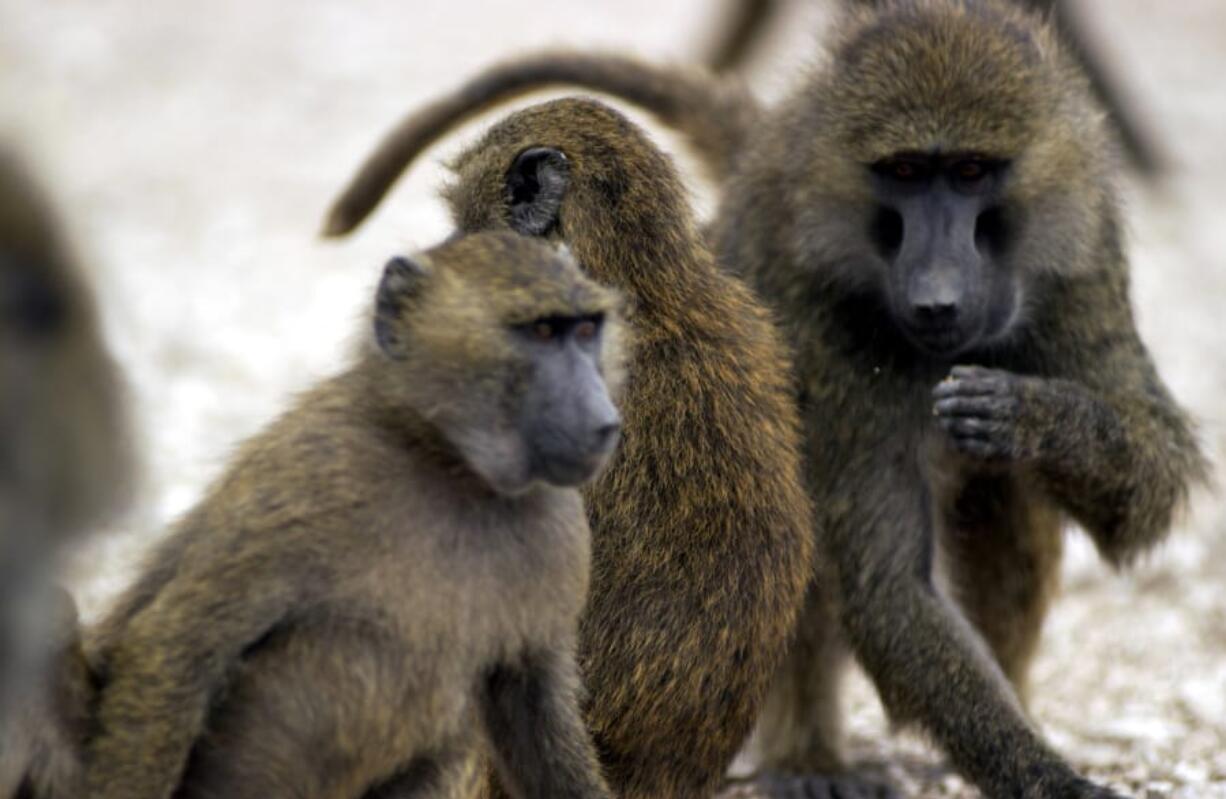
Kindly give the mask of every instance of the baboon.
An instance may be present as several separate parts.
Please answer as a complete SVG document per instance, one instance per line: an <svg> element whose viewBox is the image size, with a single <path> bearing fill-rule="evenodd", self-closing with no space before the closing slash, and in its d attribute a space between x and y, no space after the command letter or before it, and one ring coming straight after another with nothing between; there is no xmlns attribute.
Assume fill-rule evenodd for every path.
<svg viewBox="0 0 1226 799"><path fill-rule="evenodd" d="M620 382L619 297L583 277L570 258L545 244L507 232L457 238L417 256L390 260L379 285L372 332L351 367L304 395L290 411L242 447L231 467L190 512L87 642L100 687L87 759L86 793L91 799L297 797L349 799L447 795L469 748L486 745L513 796L609 797L579 713L573 642L588 583L589 532L577 486L596 474L616 444L620 420L608 392Z"/></svg>
<svg viewBox="0 0 1226 799"><path fill-rule="evenodd" d="M1023 712L1027 673L1058 576L1064 520L1079 522L1110 564L1122 568L1165 536L1190 486L1207 473L1190 421L1169 395L1135 329L1109 130L1082 74L1049 24L1012 3L902 0L851 14L841 22L829 63L766 120L725 185L714 236L720 257L772 301L795 347L807 437L809 487L818 511L819 547L836 566L843 633L896 721L920 723L963 773L991 797L1110 795L1086 782L1038 736ZM828 652L821 626L802 623L804 642L782 672L762 727L767 765L803 772L837 765L829 706L831 668L810 653ZM940 591L933 571L949 575Z"/></svg>
<svg viewBox="0 0 1226 799"><path fill-rule="evenodd" d="M1124 152L1134 167L1143 175L1155 175L1163 170L1162 156L1131 107L1128 98L1122 95L1108 68L1091 44L1090 39L1066 0L1014 0L1020 4L1049 16L1063 35L1067 45L1089 78L1094 92L1113 118ZM705 60L712 69L719 72L730 72L741 68L760 41L772 18L778 15L783 4L778 0L736 0ZM883 0L842 0L846 3L872 6Z"/></svg>
<svg viewBox="0 0 1226 799"><path fill-rule="evenodd" d="M1207 474L1191 421L1171 398L1134 326L1110 136L1085 79L1048 24L1011 3L903 0L850 12L840 25L830 58L791 98L748 129L725 125L719 133L744 136L705 154L728 175L712 234L719 262L747 279L774 307L795 350L800 406L805 423L808 486L816 511L818 563L832 566L843 640L832 640L817 602L777 680L760 727L766 791L783 793L786 786L822 791L823 779L770 781L770 773L826 774L839 771L836 669L844 643L868 672L895 721L919 723L965 775L992 797L1111 796L1079 776L1038 734L1024 713L1027 670L1058 575L1064 521L1078 522L1112 566L1125 567L1166 535L1190 488ZM520 81L514 64L491 70L505 94L601 71L600 57L532 58ZM659 69L652 85L684 93L696 84ZM714 107L709 99L668 97L661 118L673 107Z"/></svg>
<svg viewBox="0 0 1226 799"><path fill-rule="evenodd" d="M52 583L55 557L64 543L107 520L126 503L132 456L119 371L103 343L90 286L67 245L49 203L13 151L0 146L0 796L9 796L25 775L49 792L76 766L72 746L61 745L81 732L72 714L64 714L42 676L64 670L75 673L80 664L74 606L66 594L57 594ZM68 679L60 683L67 708L81 684Z"/></svg>
<svg viewBox="0 0 1226 799"><path fill-rule="evenodd" d="M799 479L798 423L785 350L767 314L742 283L718 271L695 229L692 212L672 162L622 115L593 100L565 99L530 107L499 122L452 163L456 176L447 196L460 231L507 228L565 241L591 278L626 292L634 309L630 324L637 342L623 401L624 441L607 472L584 491L593 535L593 589L580 625L580 664L588 694L584 714L614 792L628 798L708 797L717 787L757 716L772 672L783 654L801 607L811 563L810 510ZM471 85L403 123L334 208L327 229L337 232L353 227L421 150L498 89Z"/></svg>

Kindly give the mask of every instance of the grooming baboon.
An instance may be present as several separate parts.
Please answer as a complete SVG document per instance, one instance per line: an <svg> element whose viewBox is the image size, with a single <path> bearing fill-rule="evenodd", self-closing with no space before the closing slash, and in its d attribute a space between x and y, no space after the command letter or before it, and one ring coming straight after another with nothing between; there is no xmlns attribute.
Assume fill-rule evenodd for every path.
<svg viewBox="0 0 1226 799"><path fill-rule="evenodd" d="M46 794L69 781L77 748L64 744L81 732L72 713L60 713L63 706L77 707L72 698L79 684L63 681L64 704L51 696L56 690L43 676L80 667L74 606L66 595L57 597L52 586L55 556L64 542L107 520L127 497L130 451L118 372L103 343L89 285L71 255L46 200L11 151L0 149L0 796L9 796L25 775Z"/></svg>
<svg viewBox="0 0 1226 799"><path fill-rule="evenodd" d="M598 102L570 99L535 106L504 119L454 161L456 179L447 195L461 231L506 227L565 240L592 278L626 291L635 307L631 325L638 343L623 401L624 441L607 472L584 492L593 533L593 585L580 630L580 664L588 694L584 713L614 792L625 797L699 797L711 795L750 729L800 609L811 559L810 512L798 477L797 420L785 351L766 314L742 284L718 271L699 238L674 166L634 124ZM330 231L347 230L357 223L420 149L485 101L498 87L473 85L401 125L389 149L378 153L331 215Z"/></svg>
<svg viewBox="0 0 1226 799"><path fill-rule="evenodd" d="M607 797L579 711L573 642L588 583L589 533L576 486L594 476L616 444L620 421L605 386L621 379L617 296L583 277L568 256L529 238L501 232L457 239L412 259L393 258L380 281L372 338L351 368L306 394L293 409L242 448L233 465L155 554L146 571L89 638L90 655L101 684L87 760L87 794L91 799L297 797L348 799L447 795L479 730L513 796Z"/></svg>
<svg viewBox="0 0 1226 799"><path fill-rule="evenodd" d="M742 274L775 305L796 350L802 414L806 420L809 488L816 508L820 563L833 562L844 636L896 720L921 724L962 772L993 797L1104 796L1043 742L1021 709L1027 669L1057 577L1063 520L1080 522L1112 565L1124 566L1165 536L1190 484L1205 476L1205 465L1187 417L1171 399L1134 327L1108 131L1080 72L1048 25L1014 5L986 1L903 0L849 13L838 29L831 61L756 127L724 126L721 134L745 133L706 154L731 173L713 231L720 262ZM816 773L838 770L835 666L840 658L817 606L779 677L761 727L765 764L772 771ZM504 94L602 71L600 57L533 58L520 81L514 63L491 71ZM697 84L657 70L653 85L684 93ZM668 97L664 109L713 107L701 98ZM821 780L773 784L822 790ZM933 578L937 566L950 577L947 591Z"/></svg>
<svg viewBox="0 0 1226 799"><path fill-rule="evenodd" d="M1162 171L1162 158L1127 98L1122 96L1106 65L1091 44L1075 13L1070 13L1067 0L1014 0L1020 4L1049 16L1059 28L1072 52L1089 78L1095 93L1115 122L1123 149L1131 163L1143 174L1151 175ZM715 71L728 72L741 68L760 41L772 18L778 15L782 4L777 0L734 0L729 18L722 26L715 43L706 57L706 63ZM846 3L873 6L883 0L842 0Z"/></svg>

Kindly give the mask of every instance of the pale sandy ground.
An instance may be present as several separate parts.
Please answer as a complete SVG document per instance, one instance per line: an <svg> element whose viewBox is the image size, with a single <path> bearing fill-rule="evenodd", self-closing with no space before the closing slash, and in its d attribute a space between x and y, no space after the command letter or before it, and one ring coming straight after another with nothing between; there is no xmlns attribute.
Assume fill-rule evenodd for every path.
<svg viewBox="0 0 1226 799"><path fill-rule="evenodd" d="M545 44L597 45L683 60L699 50L714 24L711 0L536 1L532 3L240 0L138 2L134 0L0 0L0 116L53 186L98 282L109 334L131 380L146 462L145 489L137 511L73 560L70 579L87 615L94 616L130 575L138 552L195 500L237 442L267 421L293 393L336 369L356 329L382 262L391 252L431 244L448 231L435 191L441 176L436 157L413 173L367 230L342 246L321 244L313 235L326 201L376 136L404 110L498 56ZM1036 718L1056 745L1086 770L1140 796L1226 797L1226 512L1206 494L1172 541L1129 576L1109 574L1078 535L1072 535L1062 602L1053 613L1036 675ZM1198 414L1215 457L1226 447L1226 202L1226 88L1226 3L1221 0L1083 0L1082 8L1118 59L1120 75L1166 143L1175 173L1157 189L1129 188L1139 323L1175 393ZM974 796L918 738L889 734L872 691L857 677L850 698L854 756L884 766L895 781L922 796ZM779 24L772 47L755 66L754 78L769 97L786 87L819 29L821 14L799 12Z"/></svg>

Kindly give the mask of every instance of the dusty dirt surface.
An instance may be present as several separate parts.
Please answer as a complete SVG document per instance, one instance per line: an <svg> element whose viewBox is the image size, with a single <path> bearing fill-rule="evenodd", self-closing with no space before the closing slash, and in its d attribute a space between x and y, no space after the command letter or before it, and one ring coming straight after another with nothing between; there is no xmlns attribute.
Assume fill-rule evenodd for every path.
<svg viewBox="0 0 1226 799"><path fill-rule="evenodd" d="M605 47L683 61L699 51L715 26L715 0L620 0L616 3L539 0L530 4L381 0L142 2L135 0L0 0L0 130L20 144L59 196L79 249L94 269L111 341L130 377L146 466L145 490L136 511L72 559L68 578L89 618L130 578L141 551L196 499L238 441L268 421L293 393L336 369L358 330L381 265L394 252L432 244L448 232L436 191L442 176L437 156L414 171L362 233L339 245L321 243L314 234L328 199L365 151L400 113L496 57L547 44ZM1099 564L1081 534L1071 533L1062 600L1052 613L1035 676L1035 718L1056 746L1088 772L1136 796L1226 797L1226 517L1220 497L1202 493L1170 542L1128 575L1114 575ZM1226 128L1226 4L1218 0L1084 0L1078 5L1115 61L1122 82L1165 147L1172 174L1156 187L1127 184L1139 322L1173 391L1200 417L1205 441L1219 461L1226 442L1226 164L1221 151ZM891 733L864 678L852 677L848 699L852 757L916 796L975 796L919 738ZM821 10L798 10L781 21L750 75L767 97L788 87L821 33ZM439 150L443 156L471 137L479 123Z"/></svg>

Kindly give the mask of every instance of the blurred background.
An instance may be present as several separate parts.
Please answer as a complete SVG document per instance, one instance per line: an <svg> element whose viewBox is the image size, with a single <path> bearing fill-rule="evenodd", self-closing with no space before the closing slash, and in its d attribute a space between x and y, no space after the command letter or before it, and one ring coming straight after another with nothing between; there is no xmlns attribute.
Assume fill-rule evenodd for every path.
<svg viewBox="0 0 1226 799"><path fill-rule="evenodd" d="M499 58L548 45L606 48L676 61L697 60L713 42L728 11L724 0L538 0L530 4L468 0L375 0L148 2L129 0L0 0L0 135L18 147L57 202L80 259L95 283L106 335L129 380L144 476L135 510L74 553L65 578L89 620L131 577L142 550L196 500L237 443L272 418L294 393L337 369L360 332L381 266L389 255L436 243L449 227L436 193L446 173L438 165L491 119L466 127L402 180L376 216L351 239L325 244L315 234L328 202L373 144L400 115ZM1089 771L1146 796L1226 797L1226 504L1206 491L1168 544L1128 575L1110 574L1080 535L1070 537L1063 599L1052 613L1035 676L1035 714L1054 744ZM1167 163L1158 181L1125 180L1139 326L1173 392L1197 414L1220 473L1226 436L1226 1L1072 0L1069 4ZM917 738L891 734L872 693L858 677L849 696L853 757L923 796L973 796ZM745 75L763 98L775 98L795 83L797 67L816 57L828 11L821 0L795 0L772 22ZM710 189L694 177L690 185L700 209L711 209ZM677 140L660 133L662 146L678 153Z"/></svg>

